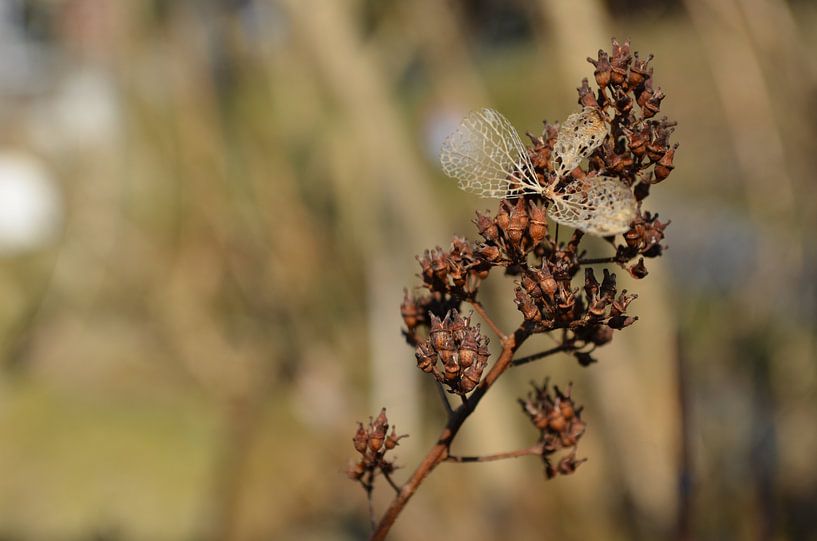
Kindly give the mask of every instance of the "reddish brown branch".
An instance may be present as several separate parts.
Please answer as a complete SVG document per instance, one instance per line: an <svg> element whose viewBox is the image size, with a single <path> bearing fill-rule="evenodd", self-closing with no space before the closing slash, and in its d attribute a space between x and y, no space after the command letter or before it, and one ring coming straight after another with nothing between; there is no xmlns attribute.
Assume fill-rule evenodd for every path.
<svg viewBox="0 0 817 541"><path fill-rule="evenodd" d="M543 449L543 443L541 442L528 448L507 452L498 453L490 455L478 456L459 456L449 455L445 460L448 462L465 463L480 462L487 462L533 455L542 455Z"/></svg>
<svg viewBox="0 0 817 541"><path fill-rule="evenodd" d="M568 342L559 345L547 350L538 353L515 359L511 362L511 366L518 366L541 359L559 352L570 351L576 349L575 344Z"/></svg>
<svg viewBox="0 0 817 541"><path fill-rule="evenodd" d="M479 301L475 300L470 300L468 301L477 313L503 343L507 339L507 335L504 334L498 326L487 313L483 305Z"/></svg>
<svg viewBox="0 0 817 541"><path fill-rule="evenodd" d="M530 333L523 325L512 336L503 338L503 349L499 357L488 373L468 399L458 408L454 411L440 435L437 442L430 450L407 482L402 487L385 512L371 537L371 541L383 541L400 513L423 481L437 465L446 460L451 442L465 421L475 409L484 395L494 383L511 365L513 355L518 348L528 337Z"/></svg>

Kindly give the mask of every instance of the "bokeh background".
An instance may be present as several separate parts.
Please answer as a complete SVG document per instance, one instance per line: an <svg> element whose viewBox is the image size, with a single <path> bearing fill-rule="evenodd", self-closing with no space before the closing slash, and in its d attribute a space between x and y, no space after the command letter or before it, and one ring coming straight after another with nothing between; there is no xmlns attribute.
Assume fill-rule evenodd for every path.
<svg viewBox="0 0 817 541"><path fill-rule="evenodd" d="M433 441L443 420L438 401L400 336L402 287L416 284L414 256L459 234L473 237L472 211L495 205L463 193L438 171L437 148L467 110L488 105L503 111L523 133L576 110L576 87L593 69L585 60L615 37L632 39L635 51L654 54L655 80L668 93L661 112L678 120L676 171L653 191L649 207L671 220L666 257L650 262L647 280L625 284L641 296L632 307L641 320L599 353L600 362L584 370L567 355L517 369L494 388L456 442L458 454L485 454L528 446L537 436L515 404L531 379L573 382L590 427L579 451L590 459L575 475L547 482L536 458L479 465L443 465L431 476L394 527L393 540L817 539L817 247L813 236L817 222L817 4L804 0L267 0L0 0L0 538L11 540L347 540L365 538L368 526L364 492L344 476L356 424L385 406L400 431L412 433L397 451L406 476ZM485 286L484 301L507 329L517 321L510 281L496 276ZM382 511L390 494L384 485L374 501Z"/></svg>

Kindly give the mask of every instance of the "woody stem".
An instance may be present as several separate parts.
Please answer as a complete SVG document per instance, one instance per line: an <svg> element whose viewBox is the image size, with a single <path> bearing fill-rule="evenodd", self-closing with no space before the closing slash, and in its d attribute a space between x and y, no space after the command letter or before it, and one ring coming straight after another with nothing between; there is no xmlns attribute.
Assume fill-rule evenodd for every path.
<svg viewBox="0 0 817 541"><path fill-rule="evenodd" d="M446 460L451 443L461 427L466 420L476 408L482 398L500 376L510 367L514 353L530 335L530 331L526 326L522 325L510 336L503 339L503 348L499 357L483 380L479 384L471 395L453 412L437 440L406 483L402 487L385 512L370 538L370 541L383 541L397 518L420 485L435 467Z"/></svg>
<svg viewBox="0 0 817 541"><path fill-rule="evenodd" d="M518 366L541 359L559 352L572 350L576 348L572 342L566 342L544 351L538 353L515 359L511 362L511 366Z"/></svg>
<svg viewBox="0 0 817 541"><path fill-rule="evenodd" d="M499 338L503 343L507 340L507 336L502 332L498 326L487 313L481 302L474 299L468 301L476 312Z"/></svg>
<svg viewBox="0 0 817 541"><path fill-rule="evenodd" d="M533 455L541 455L543 450L543 443L541 442L530 447L513 451L481 456L459 456L449 455L445 460L448 462L465 463L474 462L487 462Z"/></svg>

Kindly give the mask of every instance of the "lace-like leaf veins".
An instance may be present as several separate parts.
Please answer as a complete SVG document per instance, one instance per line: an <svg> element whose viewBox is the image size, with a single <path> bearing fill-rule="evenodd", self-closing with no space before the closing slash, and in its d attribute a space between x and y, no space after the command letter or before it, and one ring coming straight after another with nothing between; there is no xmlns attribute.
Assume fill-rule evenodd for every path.
<svg viewBox="0 0 817 541"><path fill-rule="evenodd" d="M607 133L607 127L600 111L591 107L585 107L581 112L572 114L561 124L554 150L553 168L559 177L563 177L579 165L582 159L587 158L601 145Z"/></svg>
<svg viewBox="0 0 817 541"><path fill-rule="evenodd" d="M556 222L596 235L605 236L623 233L637 214L637 204L631 189L616 178L600 176L571 181L557 191L558 180L579 165L582 159L589 157L607 136L607 127L600 112L590 107L585 107L581 112L570 115L560 128L554 150L554 169L557 177L547 187L540 184L526 149L514 127L501 113L489 108L471 112L445 141L441 150L441 162L444 173L457 180L459 188L482 197L497 198L513 198L528 194L538 194L551 202L547 213Z"/></svg>
<svg viewBox="0 0 817 541"><path fill-rule="evenodd" d="M637 217L637 204L631 189L614 177L597 176L588 178L582 181L576 180L566 186L564 193L553 194L552 199L553 205L547 210L551 219L563 225L567 225L598 236L614 235L628 230L631 222Z"/></svg>
<svg viewBox="0 0 817 541"><path fill-rule="evenodd" d="M542 193L542 187L538 184L526 149L517 132L508 120L501 113L489 108L484 108L468 114L456 130L446 140L443 144L440 158L443 171L447 176L458 179L459 188L482 197L493 198L513 197L527 193Z"/></svg>

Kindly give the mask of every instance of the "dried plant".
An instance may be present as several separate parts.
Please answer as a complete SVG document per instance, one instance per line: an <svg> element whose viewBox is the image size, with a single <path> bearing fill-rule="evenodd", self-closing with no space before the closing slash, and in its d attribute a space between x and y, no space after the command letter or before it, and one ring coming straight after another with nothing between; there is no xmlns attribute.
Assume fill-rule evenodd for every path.
<svg viewBox="0 0 817 541"><path fill-rule="evenodd" d="M428 474L441 462L480 462L534 454L543 460L547 478L573 473L583 461L575 453L586 426L569 386L566 394L546 383L519 401L540 436L529 448L478 457L454 456L450 450L455 436L485 394L507 369L563 352L571 353L582 366L592 365L596 348L612 341L614 331L632 325L637 318L626 313L635 296L617 288L615 274L603 267L600 283L594 265L618 265L639 280L647 275L644 259L662 255L665 223L642 208L652 186L666 179L673 168L675 149L668 141L676 123L655 118L665 94L654 85L650 61L630 52L630 43L612 40L612 55L600 49L597 59L587 58L595 67L596 94L585 79L578 89L580 109L559 125L545 123L541 136L528 134L533 146L527 148L506 118L490 108L470 113L443 145L441 156L443 171L456 179L463 190L500 200L495 214L477 212L474 222L482 241L470 243L456 236L448 250L437 247L419 257L423 294L406 293L401 309L405 324L404 337L414 349L418 368L433 377L449 417L445 428L418 467L401 487L392 480L394 465L383 457L400 440L394 429L389 437L385 409L366 429L360 424L353 441L362 458L347 470L350 477L361 482L369 497L374 539L383 539L399 514ZM523 319L514 332L503 333L477 297L480 285L496 267L515 278L514 301ZM385 478L397 494L378 523L371 508L371 493L377 476ZM558 345L535 354L515 358L516 351L532 335L550 333ZM590 259L580 245L586 233L602 237L615 249L612 255ZM467 303L497 337L502 349L490 365L489 340L471 314L462 316L462 304ZM575 229L566 243L558 241L559 223ZM454 410L444 392L460 396L461 404ZM583 288L573 286L573 279L583 270ZM557 224L552 235L548 217Z"/></svg>

